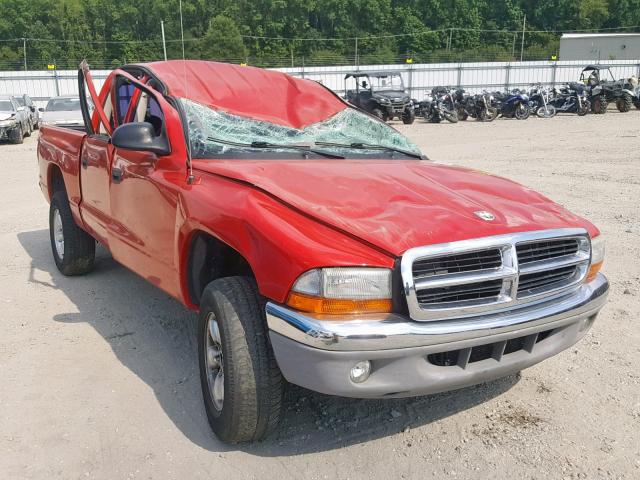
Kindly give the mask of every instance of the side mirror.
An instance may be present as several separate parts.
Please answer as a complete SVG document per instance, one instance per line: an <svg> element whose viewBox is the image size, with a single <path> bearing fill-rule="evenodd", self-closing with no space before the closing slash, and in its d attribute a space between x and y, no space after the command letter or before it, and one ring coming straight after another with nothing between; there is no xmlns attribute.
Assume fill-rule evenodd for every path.
<svg viewBox="0 0 640 480"><path fill-rule="evenodd" d="M37 111L36 110L36 107L34 106L30 106L29 109L33 112Z"/></svg>
<svg viewBox="0 0 640 480"><path fill-rule="evenodd" d="M43 107L39 107L38 110L40 112L44 113L45 109Z"/></svg>
<svg viewBox="0 0 640 480"><path fill-rule="evenodd" d="M151 152L160 156L167 155L171 152L167 138L163 135L159 136L155 136L154 129L150 123L144 122L133 122L120 125L112 134L111 142L114 147L126 150L143 151Z"/></svg>

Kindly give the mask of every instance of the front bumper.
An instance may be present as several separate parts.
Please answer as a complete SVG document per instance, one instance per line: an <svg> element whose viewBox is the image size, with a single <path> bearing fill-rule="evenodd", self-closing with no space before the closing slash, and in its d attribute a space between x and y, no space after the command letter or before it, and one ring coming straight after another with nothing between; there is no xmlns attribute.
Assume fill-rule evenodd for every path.
<svg viewBox="0 0 640 480"><path fill-rule="evenodd" d="M13 124L15 125L8 126L4 126L0 127L0 140L4 140L9 138L10 132L17 128L17 125Z"/></svg>
<svg viewBox="0 0 640 480"><path fill-rule="evenodd" d="M332 317L307 315L270 302L266 308L270 336L277 362L284 376L289 382L323 393L348 397L373 398L423 395L455 389L491 380L522 370L560 352L577 342L589 329L606 300L609 285L606 278L600 273L596 279L563 297L517 309L465 319L418 322L393 314L383 316L367 315L352 319L336 320ZM370 377L361 384L350 381L350 372L355 363L368 359L372 366Z"/></svg>

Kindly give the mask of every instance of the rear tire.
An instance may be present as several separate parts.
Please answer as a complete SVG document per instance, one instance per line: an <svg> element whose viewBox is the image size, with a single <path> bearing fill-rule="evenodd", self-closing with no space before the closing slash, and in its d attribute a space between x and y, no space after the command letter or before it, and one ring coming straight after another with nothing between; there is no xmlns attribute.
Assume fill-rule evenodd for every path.
<svg viewBox="0 0 640 480"><path fill-rule="evenodd" d="M70 276L82 275L92 271L94 264L96 241L76 224L71 211L65 191L58 191L53 195L50 207L49 223L51 244L54 260L58 269L63 275Z"/></svg>
<svg viewBox="0 0 640 480"><path fill-rule="evenodd" d="M263 299L259 294L254 280L247 277L227 277L212 281L204 290L200 306L198 349L201 383L207 418L217 438L230 443L260 440L269 434L277 425L281 409L283 381L270 344L266 322Z"/></svg>
<svg viewBox="0 0 640 480"><path fill-rule="evenodd" d="M619 112L624 113L630 111L633 106L633 102L631 96L624 94L624 95L616 100L616 106Z"/></svg>
<svg viewBox="0 0 640 480"><path fill-rule="evenodd" d="M27 130L25 132L25 137L30 137L32 132L32 126L30 122L28 124Z"/></svg>

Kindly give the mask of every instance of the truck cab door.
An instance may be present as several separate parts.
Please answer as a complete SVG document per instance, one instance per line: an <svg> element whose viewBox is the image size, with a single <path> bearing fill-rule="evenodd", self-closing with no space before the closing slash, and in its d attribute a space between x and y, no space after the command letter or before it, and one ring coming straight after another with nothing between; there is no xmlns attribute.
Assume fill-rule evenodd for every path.
<svg viewBox="0 0 640 480"><path fill-rule="evenodd" d="M80 153L80 179L81 193L80 214L85 225L95 238L109 248L108 226L111 220L109 189L111 173L111 160L113 152L113 148L110 143L110 136L112 132L111 111L112 110L109 92L109 78L100 96L97 93L87 63L82 61L78 73L78 79L80 103L87 135ZM92 116L89 107L89 97L95 108Z"/></svg>
<svg viewBox="0 0 640 480"><path fill-rule="evenodd" d="M110 195L111 223L109 227L110 249L114 257L121 263L173 296L179 298L181 294L176 228L182 213L178 207L181 192L186 186L186 167L184 151L185 144L181 121L177 112L159 92L126 72L116 70L111 87L114 109L113 115L115 130L131 123L145 122L151 124L157 136L164 136L169 142L171 154L162 156L149 151L125 149L114 147L109 191Z"/></svg>

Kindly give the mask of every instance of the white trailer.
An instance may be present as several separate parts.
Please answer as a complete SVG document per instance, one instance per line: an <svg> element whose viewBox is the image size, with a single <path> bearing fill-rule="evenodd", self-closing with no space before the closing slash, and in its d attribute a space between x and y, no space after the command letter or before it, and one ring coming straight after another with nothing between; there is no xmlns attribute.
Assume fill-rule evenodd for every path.
<svg viewBox="0 0 640 480"><path fill-rule="evenodd" d="M564 61L569 60L599 61L604 60L635 60L640 59L640 33L597 33L591 34L570 33L562 35L560 42L560 60Z"/></svg>

